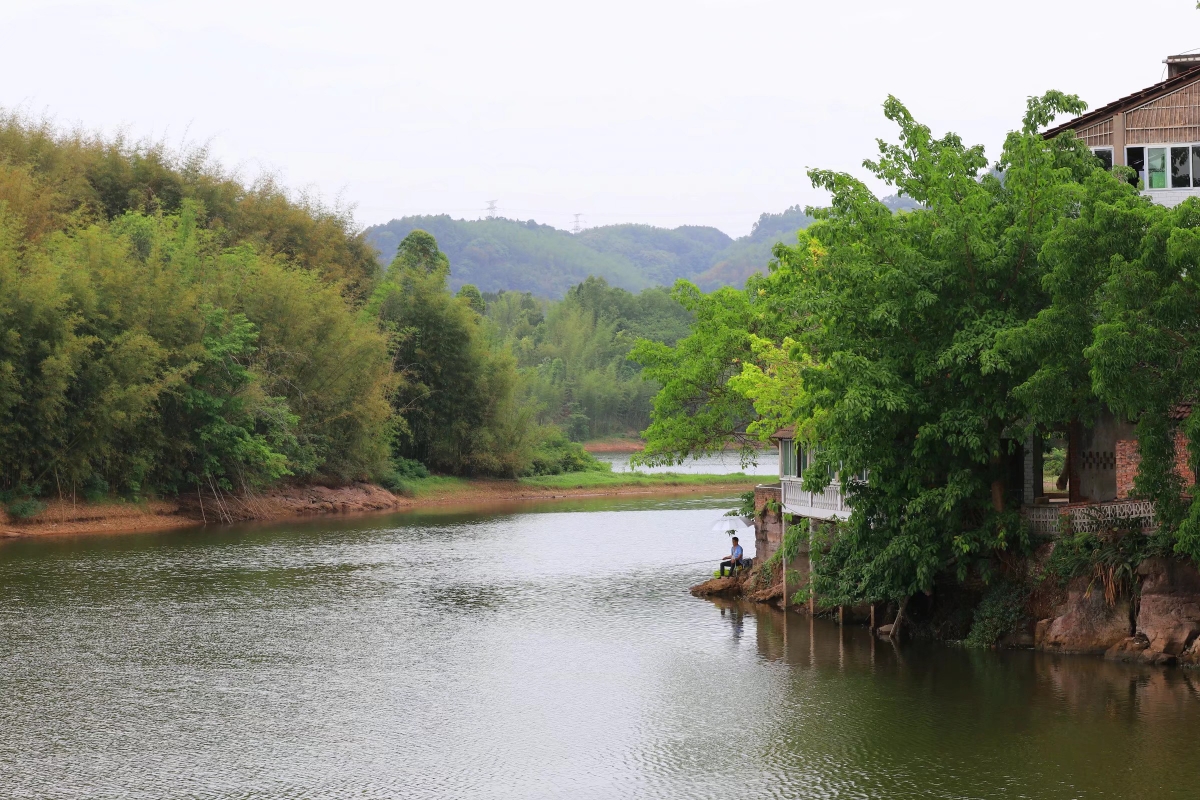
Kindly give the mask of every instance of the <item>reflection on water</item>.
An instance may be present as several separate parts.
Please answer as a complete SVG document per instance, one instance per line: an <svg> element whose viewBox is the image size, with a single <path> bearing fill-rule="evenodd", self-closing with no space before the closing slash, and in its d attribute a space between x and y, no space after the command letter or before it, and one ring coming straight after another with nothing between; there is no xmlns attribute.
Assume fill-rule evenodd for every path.
<svg viewBox="0 0 1200 800"><path fill-rule="evenodd" d="M709 527L728 499L523 507L519 513L425 513L265 527L6 544L0 557L0 798L306 797L1005 798L1192 796L1200 721L1200 674L1118 666L1091 659L925 647L894 648L855 628L738 603L697 600L685 592L708 568L688 563L724 552L728 539Z"/></svg>

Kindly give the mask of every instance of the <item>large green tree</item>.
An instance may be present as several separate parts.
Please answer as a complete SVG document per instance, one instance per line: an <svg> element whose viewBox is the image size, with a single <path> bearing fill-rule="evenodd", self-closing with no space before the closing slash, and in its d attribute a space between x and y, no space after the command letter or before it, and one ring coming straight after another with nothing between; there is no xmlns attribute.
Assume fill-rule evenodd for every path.
<svg viewBox="0 0 1200 800"><path fill-rule="evenodd" d="M670 381L659 397L648 450L675 456L740 436L753 425L761 436L781 424L794 424L814 453L814 467L805 473L806 489L819 490L836 475L852 498L852 516L817 554L817 591L830 603L900 598L932 589L936 578L950 570L961 574L1022 537L1011 476L1020 443L1039 424L1055 424L1097 406L1085 372L1076 365L1091 340L1069 311L1048 313L1056 296L1094 310L1089 285L1056 286L1043 249L1074 250L1062 228L1089 202L1123 201L1134 192L1104 170L1086 147L1069 135L1047 141L1037 133L1058 113L1081 113L1084 104L1054 91L1030 100L1021 128L1008 135L999 161L990 165L981 146L968 146L955 134L936 137L892 97L884 114L899 127L899 143L880 143L879 158L865 162L868 171L913 203L898 213L850 174L811 170L813 184L830 192L831 202L795 246L778 245L769 276L751 283L743 298L712 296L706 303L738 312L730 318L698 313L702 325L675 350L643 346L639 354ZM1057 400L1047 397L1054 383L1071 391Z"/></svg>
<svg viewBox="0 0 1200 800"><path fill-rule="evenodd" d="M403 379L393 401L405 424L397 438L397 454L447 472L515 476L527 470L537 441L528 410L513 402L517 376L512 354L492 348L470 295L455 297L448 291L449 262L430 233L418 230L406 236L368 306L394 336L394 367Z"/></svg>

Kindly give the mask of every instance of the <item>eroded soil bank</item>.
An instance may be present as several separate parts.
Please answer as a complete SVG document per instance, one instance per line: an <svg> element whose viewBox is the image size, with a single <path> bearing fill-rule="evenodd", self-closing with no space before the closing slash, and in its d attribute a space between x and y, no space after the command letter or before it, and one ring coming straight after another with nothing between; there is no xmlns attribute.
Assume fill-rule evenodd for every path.
<svg viewBox="0 0 1200 800"><path fill-rule="evenodd" d="M623 495L680 495L744 491L749 487L745 478L724 483L619 486L567 488L532 487L513 481L486 479L465 480L427 490L416 497L398 496L375 484L357 483L339 487L312 485L282 487L248 497L223 494L184 495L171 500L90 503L71 499L47 501L46 509L29 520L16 520L0 509L0 538L155 531L209 524L279 520L321 514L364 514L440 505Z"/></svg>
<svg viewBox="0 0 1200 800"><path fill-rule="evenodd" d="M1046 581L1031 585L1020 622L1013 631L1000 639L997 646L1068 654L1101 656L1110 661L1165 666L1200 667L1200 573L1190 562L1156 557L1141 562L1131 589L1106 596L1102 580L1077 578L1062 586ZM967 637L984 587L967 584L936 589L931 595L917 595L907 603L902 628L906 636L955 641ZM783 592L777 569L769 572L757 566L752 571L736 577L714 578L690 588L695 596L741 598L782 608ZM841 615L845 623L874 625L878 634L889 635L898 608L881 604L874 608L860 607L816 612ZM789 608L809 614L808 606L790 604ZM800 588L788 586L790 595Z"/></svg>

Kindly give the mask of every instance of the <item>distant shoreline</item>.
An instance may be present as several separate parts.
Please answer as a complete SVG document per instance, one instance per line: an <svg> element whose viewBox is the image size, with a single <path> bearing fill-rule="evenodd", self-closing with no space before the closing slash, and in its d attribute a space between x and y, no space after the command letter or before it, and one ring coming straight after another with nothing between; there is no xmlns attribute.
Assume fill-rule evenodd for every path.
<svg viewBox="0 0 1200 800"><path fill-rule="evenodd" d="M283 487L249 498L201 496L183 496L170 500L157 499L138 502L110 501L95 503L49 500L45 510L32 519L20 522L0 513L0 540L85 535L153 532L184 528L221 527L231 523L282 521L324 515L356 515L391 513L419 508L515 501L537 501L589 497L653 495L664 496L747 491L768 476L617 473L575 473L514 480L471 478L433 477L417 482L413 496L398 496L374 484L358 483L338 488L311 485Z"/></svg>

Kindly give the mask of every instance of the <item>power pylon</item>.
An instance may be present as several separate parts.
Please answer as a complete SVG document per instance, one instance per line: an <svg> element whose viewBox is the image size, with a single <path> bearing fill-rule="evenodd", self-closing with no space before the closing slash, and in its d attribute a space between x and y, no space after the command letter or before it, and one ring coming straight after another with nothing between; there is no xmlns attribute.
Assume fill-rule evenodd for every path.
<svg viewBox="0 0 1200 800"><path fill-rule="evenodd" d="M572 229L572 233L576 234L580 233L582 229L580 221L582 214L580 213L574 213L574 223Z"/></svg>
<svg viewBox="0 0 1200 800"><path fill-rule="evenodd" d="M487 200L486 217L488 219L495 219L497 215L497 200Z"/></svg>

